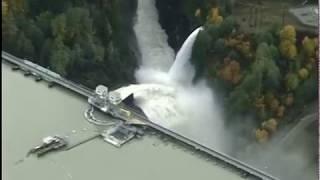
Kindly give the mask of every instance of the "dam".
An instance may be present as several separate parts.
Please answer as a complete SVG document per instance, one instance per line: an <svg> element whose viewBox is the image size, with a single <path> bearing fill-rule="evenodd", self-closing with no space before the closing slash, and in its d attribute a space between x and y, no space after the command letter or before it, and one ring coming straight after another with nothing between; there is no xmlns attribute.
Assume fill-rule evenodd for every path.
<svg viewBox="0 0 320 180"><path fill-rule="evenodd" d="M299 110L299 116L291 117L289 126L285 124L280 117L284 115L285 108L290 109L293 101L291 92L298 84L307 86L311 79L313 64L305 64L303 68L294 70L294 74L288 74L288 78L280 76L279 71L285 69L282 60L278 63L276 58L291 58L291 54L283 53L277 57L269 54L276 53L278 45L272 40L273 34L263 34L258 40L264 41L257 46L253 43L255 39L245 35L233 28L228 36L217 40L211 38L223 34L219 26L206 24L192 27L180 49L175 53L169 45L167 34L159 23L159 17L154 0L138 0L135 19L133 25L139 57L138 65L130 74L135 76L135 82L127 83L120 88L110 89L108 83L104 84L99 82L106 80L112 85L113 81L102 73L100 67L94 66L84 78L86 83L95 75L98 80L95 89L88 88L79 83L72 82L65 77L42 66L32 62L22 57L16 57L2 50L2 58L3 64L14 64L13 70L22 70L26 77L35 76L37 83L39 78L55 84L66 93L79 95L87 106L82 108L80 113L82 123L93 125L93 129L89 134L87 130L80 131L73 130L67 135L57 136L53 134L41 134L44 138L41 145L36 146L29 151L33 154L41 155L42 159L55 156L54 151L58 154L66 152L73 152L99 138L104 142L111 144L120 151L137 140L154 133L161 134L175 143L186 146L197 154L204 154L216 160L221 167L227 167L232 170L232 174L254 179L314 179L316 134L315 123L317 119L316 110L317 105L305 106ZM240 109L249 107L251 111L259 106L263 110L269 109L273 111L269 114L258 113L263 117L248 116L242 117L227 111L234 108L224 106L228 99L223 97L215 90L224 84L214 84L214 77L231 84L235 97L231 102ZM203 56L196 59L193 55L194 47L200 38L203 42L210 39L209 47L214 41L214 48L210 52L204 51L210 58ZM267 83L271 86L276 86L279 79L287 82L278 94L274 92L272 102L263 97L271 94L261 91L262 85ZM204 73L208 73L208 77L202 77L195 82L196 67L195 62L205 63ZM313 49L316 40L306 37L302 41L311 49L309 61L315 61ZM221 23L222 15L218 13L218 8L212 7L212 19L206 19L212 23ZM84 68L87 63L109 65L109 58L104 63L85 58L78 62ZM286 37L286 31L292 31L291 35L296 36L293 26L286 26L281 30L282 38L294 38L291 42L295 42L295 37ZM221 54L213 50L228 51L227 55L216 59L211 58ZM263 102L252 105L251 101L258 96ZM21 166L31 158L19 160L14 164ZM64 115L68 113L69 106L65 105L64 110ZM224 22L231 23L230 18L226 18ZM66 54L70 51L59 51L59 53ZM34 104L38 104L36 95L34 99ZM200 15L202 10L198 9L196 14ZM55 61L59 62L59 56L55 56ZM249 82L241 86L237 83ZM108 72L115 69L112 65ZM97 51L99 60L101 51ZM253 61L241 61L245 58ZM267 43L275 43L272 47ZM51 112L55 112L55 108L51 108ZM289 91L282 92L286 87ZM36 127L38 122L31 124ZM231 89L225 88L226 93ZM33 105L36 110L40 107ZM235 56L238 52L242 56ZM204 61L213 61L208 64ZM79 74L83 71L74 71ZM68 179L73 178L68 174ZM81 52L77 57L81 58ZM207 39L202 37L212 37Z"/></svg>

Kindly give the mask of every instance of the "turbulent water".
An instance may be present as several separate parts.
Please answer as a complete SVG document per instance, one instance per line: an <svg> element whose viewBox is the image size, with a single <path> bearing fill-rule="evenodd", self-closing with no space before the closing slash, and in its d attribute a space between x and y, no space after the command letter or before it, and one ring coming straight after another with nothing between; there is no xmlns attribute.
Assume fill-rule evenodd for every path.
<svg viewBox="0 0 320 180"><path fill-rule="evenodd" d="M197 35L203 28L201 27L193 31L186 40L176 56L174 64L171 67L169 73L170 78L175 81L180 83L187 84L191 84L193 78L195 73L195 71L189 60L191 56L192 52L193 45L196 39Z"/></svg>
<svg viewBox="0 0 320 180"><path fill-rule="evenodd" d="M141 65L142 71L151 69L159 71L167 71L170 67L174 59L174 52L172 48L168 46L167 41L167 36L164 30L163 30L158 22L158 15L157 10L155 6L155 0L139 0L137 9L136 18L136 22L134 26L134 30L137 36L137 39L140 50L142 56L141 61L142 67ZM139 73L139 71L136 72Z"/></svg>
<svg viewBox="0 0 320 180"><path fill-rule="evenodd" d="M123 98L134 92L134 94L137 105L141 107L150 120L166 128L173 130L205 145L213 146L217 149L224 149L225 143L220 141L218 137L224 136L222 116L220 111L214 100L214 96L204 81L194 85L191 82L194 74L194 70L189 60L191 56L193 45L198 33L203 29L201 27L194 30L186 40L175 57L174 52L168 44L166 35L159 23L157 11L154 0L138 0L138 5L136 21L134 28L142 58L140 66L136 72L136 79L141 84L132 85L118 89Z"/></svg>
<svg viewBox="0 0 320 180"><path fill-rule="evenodd" d="M222 111L216 102L214 94L204 81L201 81L197 84L191 84L194 74L194 69L190 63L190 59L194 42L198 34L202 29L201 27L194 30L186 40L179 51L176 56L168 44L166 34L158 22L158 15L154 0L138 0L138 6L136 18L136 23L134 28L141 54L141 63L135 74L137 80L139 84L130 85L117 90L121 95L124 98L133 93L137 104L144 112L151 121L199 143L209 148L228 154L236 152L239 153L231 155L260 169L262 169L284 179L301 179L300 177L307 177L301 171L303 168L308 175L311 168L307 168L308 163L303 157L304 152L300 154L294 153L286 153L283 148L277 145L259 148L249 146L247 149L231 149L233 142L242 137L237 138L226 131L224 127ZM296 166L291 165L299 161L300 164ZM284 172L282 167L286 167ZM288 171L296 171L292 173Z"/></svg>

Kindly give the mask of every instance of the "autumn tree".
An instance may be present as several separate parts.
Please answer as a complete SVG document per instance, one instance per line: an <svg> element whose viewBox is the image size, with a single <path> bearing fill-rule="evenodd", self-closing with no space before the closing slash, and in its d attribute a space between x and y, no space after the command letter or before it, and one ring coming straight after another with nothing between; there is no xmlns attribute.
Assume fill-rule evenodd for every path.
<svg viewBox="0 0 320 180"><path fill-rule="evenodd" d="M315 54L316 53L317 41L314 41L316 40L310 38L307 36L303 39L302 43L304 52L305 52L308 58L313 57Z"/></svg>
<svg viewBox="0 0 320 180"><path fill-rule="evenodd" d="M285 78L286 85L287 91L294 91L299 85L300 81L298 75L294 73L288 73Z"/></svg>
<svg viewBox="0 0 320 180"><path fill-rule="evenodd" d="M233 92L231 92L228 102L229 106L231 112L236 113L243 113L252 111L255 104L253 103L255 99L261 96L263 89L271 89L278 88L281 78L280 70L275 63L273 57L272 51L270 47L265 43L263 43L258 46L256 53L256 57L255 61L251 65L250 70L244 75L243 79L239 85L235 88Z"/></svg>
<svg viewBox="0 0 320 180"><path fill-rule="evenodd" d="M286 25L280 32L280 51L282 55L290 60L294 59L297 55L297 48L295 44L296 42L296 33L295 28L291 25Z"/></svg>
<svg viewBox="0 0 320 180"><path fill-rule="evenodd" d="M240 63L235 60L230 60L232 59L228 58L229 57L225 58L224 63L220 70L218 72L219 77L228 82L234 85L237 85L240 81L242 77L240 70L241 70Z"/></svg>
<svg viewBox="0 0 320 180"><path fill-rule="evenodd" d="M211 8L210 12L207 18L207 21L210 23L218 25L222 23L223 19L223 18L219 13L219 8L215 7L214 7L212 8Z"/></svg>

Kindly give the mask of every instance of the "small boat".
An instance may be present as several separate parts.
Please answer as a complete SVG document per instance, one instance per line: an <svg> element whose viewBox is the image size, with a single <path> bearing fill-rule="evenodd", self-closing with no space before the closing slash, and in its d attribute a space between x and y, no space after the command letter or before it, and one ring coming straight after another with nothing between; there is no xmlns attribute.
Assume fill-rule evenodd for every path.
<svg viewBox="0 0 320 180"><path fill-rule="evenodd" d="M32 154L36 154L38 158L52 151L54 151L58 150L67 146L67 141L61 137L57 136L49 136L45 138L44 138L41 144L31 149L27 154L27 156L31 155Z"/></svg>

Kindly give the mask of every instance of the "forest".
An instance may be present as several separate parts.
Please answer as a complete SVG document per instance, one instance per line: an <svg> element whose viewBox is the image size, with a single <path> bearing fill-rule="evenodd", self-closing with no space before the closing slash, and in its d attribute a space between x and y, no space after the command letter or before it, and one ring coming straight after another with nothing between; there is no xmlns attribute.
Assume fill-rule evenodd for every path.
<svg viewBox="0 0 320 180"><path fill-rule="evenodd" d="M134 17L136 6L136 1L110 0L48 0L44 1L38 0L2 0L2 45L4 50L17 56L37 63L58 73L67 78L92 88L99 84L104 84L114 88L135 81L133 75L135 69L137 65L137 58L134 34L132 27L132 18ZM94 73L91 69L95 69Z"/></svg>
<svg viewBox="0 0 320 180"><path fill-rule="evenodd" d="M255 139L259 142L266 142L280 128L293 121L295 116L306 109L317 100L318 92L318 72L319 42L316 34L305 33L291 24L275 24L259 31L249 32L240 29L233 12L233 5L231 0L157 0L156 4L159 14L160 23L168 35L168 43L177 52L184 40L196 27L203 26L204 30L200 32L194 45L191 61L196 70L195 83L201 78L206 79L222 102L227 115L227 124L232 124L236 121L241 121L241 117L251 116L256 128L254 132ZM21 58L25 58L57 72L67 78L93 88L100 83L113 88L135 82L134 72L138 64L139 55L137 48L137 44L133 30L133 20L137 6L136 1L126 0L21 0L2 0L2 44L4 50Z"/></svg>
<svg viewBox="0 0 320 180"><path fill-rule="evenodd" d="M254 125L257 127L254 133L257 141L261 143L266 142L276 133L278 129L295 120L297 115L305 112L318 98L318 72L319 42L316 34L311 34L296 30L295 26L290 24L278 25L274 25L259 31L249 33L240 29L232 14L229 14L225 6L220 7L213 5L205 14L204 20L201 7L196 9L194 15L199 18L199 21L204 21L205 26L205 30L200 33L194 46L193 55L191 60L197 70L197 75L194 80L195 82L201 77L205 77L210 83L215 91L219 94L224 105L227 117L227 124L232 124L242 119L234 117L252 117ZM246 132L249 136L251 132Z"/></svg>

